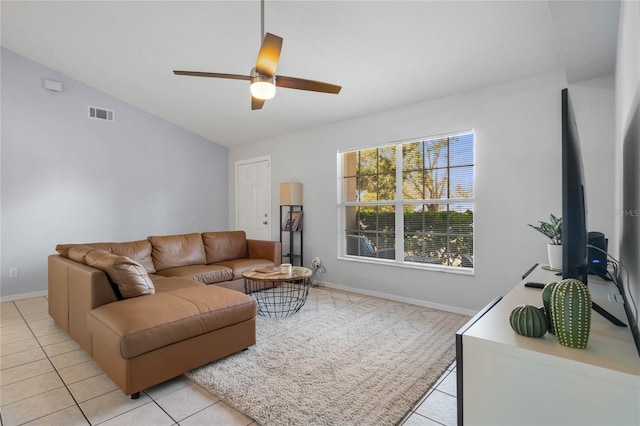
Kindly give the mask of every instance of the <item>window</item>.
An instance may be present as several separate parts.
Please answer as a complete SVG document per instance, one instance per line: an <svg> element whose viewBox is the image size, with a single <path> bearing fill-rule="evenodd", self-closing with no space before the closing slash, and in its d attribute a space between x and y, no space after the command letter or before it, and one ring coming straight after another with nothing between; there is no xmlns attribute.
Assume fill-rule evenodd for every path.
<svg viewBox="0 0 640 426"><path fill-rule="evenodd" d="M340 154L341 166L341 200L342 256L429 268L467 270L473 269L474 161L474 134L471 132L457 135L412 141Z"/></svg>

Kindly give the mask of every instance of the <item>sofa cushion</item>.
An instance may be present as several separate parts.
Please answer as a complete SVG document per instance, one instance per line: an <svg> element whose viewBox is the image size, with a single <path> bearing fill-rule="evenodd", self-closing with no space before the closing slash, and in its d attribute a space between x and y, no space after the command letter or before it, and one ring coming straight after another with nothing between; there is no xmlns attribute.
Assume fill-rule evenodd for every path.
<svg viewBox="0 0 640 426"><path fill-rule="evenodd" d="M101 306L91 311L87 317L87 325L94 335L115 334L120 343L120 354L125 359L130 359L142 354L197 336L255 318L256 312L256 302L252 297L236 291L214 286L197 286L158 293L152 296L125 300Z"/></svg>
<svg viewBox="0 0 640 426"><path fill-rule="evenodd" d="M160 292L166 292L177 289L183 288L203 286L206 284L200 282L185 278L176 276L168 277L154 274L150 276L153 282L156 292L156 294Z"/></svg>
<svg viewBox="0 0 640 426"><path fill-rule="evenodd" d="M228 231L224 232L208 232L202 233L202 238L204 243L206 254L206 264L219 262L232 259L247 258L248 254L246 235L244 231Z"/></svg>
<svg viewBox="0 0 640 426"><path fill-rule="evenodd" d="M75 244L58 244L55 249L60 255L79 261L75 259L71 258L70 251L73 247L81 246L85 246L107 250L108 252L127 257L139 263L145 268L148 273L154 273L155 269L151 255L151 243L146 240L138 240L140 241L122 242L106 242Z"/></svg>
<svg viewBox="0 0 640 426"><path fill-rule="evenodd" d="M212 284L233 279L234 273L231 268L220 265L192 265L188 266L185 266L161 270L156 274L169 277L174 276L179 276L203 283L208 284Z"/></svg>
<svg viewBox="0 0 640 426"><path fill-rule="evenodd" d="M138 240L140 241L123 242L117 243L113 242L101 243L92 243L91 246L104 249L114 254L127 257L137 262L143 266L148 273L155 273L155 267L153 263L151 254L152 250L151 243L147 240Z"/></svg>
<svg viewBox="0 0 640 426"><path fill-rule="evenodd" d="M156 271L183 266L196 265L204 265L206 262L205 250L201 234L197 233L167 236L149 236L148 239L152 246L152 258Z"/></svg>
<svg viewBox="0 0 640 426"><path fill-rule="evenodd" d="M143 266L127 257L114 254L102 249L94 249L85 255L86 264L106 272L110 279L116 284L121 295L124 299L145 295L155 294L155 288L151 279Z"/></svg>
<svg viewBox="0 0 640 426"><path fill-rule="evenodd" d="M248 258L244 259L237 259L220 262L215 265L224 266L230 268L233 272L233 280L242 279L242 273L246 271L251 270L262 267L270 266L274 266L274 263L272 261L264 259L253 259Z"/></svg>

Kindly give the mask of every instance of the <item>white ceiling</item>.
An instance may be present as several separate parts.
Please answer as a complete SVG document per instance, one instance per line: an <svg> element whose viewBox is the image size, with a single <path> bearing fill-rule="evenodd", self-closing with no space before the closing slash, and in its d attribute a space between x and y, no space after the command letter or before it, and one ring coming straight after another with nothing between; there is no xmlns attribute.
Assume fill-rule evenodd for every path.
<svg viewBox="0 0 640 426"><path fill-rule="evenodd" d="M285 38L277 74L313 79L343 85L342 93L335 95L283 89L259 111L251 111L248 82L242 81L173 76L172 69L248 74L254 65L260 44L260 1L150 1L62 2L1 1L1 45L7 48L218 143L233 146L456 93L563 68L570 83L614 73L619 1L265 1L265 30Z"/></svg>

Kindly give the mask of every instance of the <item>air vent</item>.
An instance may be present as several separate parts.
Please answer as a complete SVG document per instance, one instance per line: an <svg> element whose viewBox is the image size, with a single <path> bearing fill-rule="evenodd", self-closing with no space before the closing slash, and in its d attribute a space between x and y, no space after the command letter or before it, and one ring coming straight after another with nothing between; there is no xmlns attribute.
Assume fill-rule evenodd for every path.
<svg viewBox="0 0 640 426"><path fill-rule="evenodd" d="M89 114L89 118L106 121L113 122L114 120L114 111L102 108L91 106L88 107Z"/></svg>

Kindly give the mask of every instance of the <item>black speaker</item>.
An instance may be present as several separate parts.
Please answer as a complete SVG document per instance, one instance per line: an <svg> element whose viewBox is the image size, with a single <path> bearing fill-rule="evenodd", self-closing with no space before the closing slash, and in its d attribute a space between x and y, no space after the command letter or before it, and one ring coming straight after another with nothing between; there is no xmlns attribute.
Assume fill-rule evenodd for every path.
<svg viewBox="0 0 640 426"><path fill-rule="evenodd" d="M607 251L608 241L602 232L588 232L588 272L592 274L607 278Z"/></svg>

